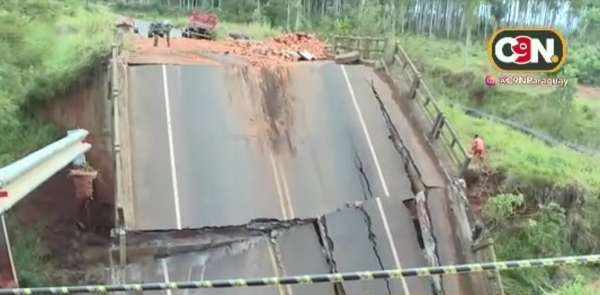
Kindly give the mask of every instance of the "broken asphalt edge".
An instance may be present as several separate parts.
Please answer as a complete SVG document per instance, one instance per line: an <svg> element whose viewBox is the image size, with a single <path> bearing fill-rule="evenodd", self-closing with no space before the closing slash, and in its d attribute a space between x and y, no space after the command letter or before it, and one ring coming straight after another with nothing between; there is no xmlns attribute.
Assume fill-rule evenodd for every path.
<svg viewBox="0 0 600 295"><path fill-rule="evenodd" d="M421 133L427 144L431 149L435 164L446 180L446 188L439 188L445 190L445 195L448 196L450 203L450 210L457 225L458 241L461 245L462 254L468 263L477 263L478 261L472 250L472 245L475 239L474 231L472 226L478 227L480 222L470 214L468 206L468 201L465 194L465 183L463 179L459 177L452 176L450 172L445 166L443 159L448 156L444 152L443 148L439 143L432 141L427 132L422 129ZM390 65L384 58L379 61L381 67L379 72L386 83L394 87L399 91L402 91L402 80L399 81L394 78L393 74L400 78L406 78L400 66L398 74L393 71L393 61ZM484 288L477 283L478 278L469 276L468 286L464 286L471 292L475 292L475 289L486 290L478 293L489 292L488 288ZM421 115L411 115L411 119L419 126L426 126L425 119L420 117ZM411 102L408 106L410 111L419 114L424 111L415 102Z"/></svg>
<svg viewBox="0 0 600 295"><path fill-rule="evenodd" d="M240 242L244 242L257 237L261 237L270 238L282 231L300 225L313 224L318 220L315 218L308 218L306 219L297 219L280 221L276 219L255 219L246 224L230 226L212 227L205 227L197 229L169 230L141 231L127 231L126 250L128 263L130 263L149 256L158 257L164 257L172 255L201 251L216 247L228 245ZM117 255L120 248L118 238L114 235L111 250L112 255Z"/></svg>
<svg viewBox="0 0 600 295"><path fill-rule="evenodd" d="M373 94L379 105L390 134L389 138L392 142L396 150L402 158L405 170L408 176L411 186L412 192L415 196L417 218L419 222L419 227L417 228L424 243L424 251L425 257L430 267L436 267L440 266L437 248L437 240L433 232L431 224L430 213L427 206L427 191L436 187L427 187L423 181L422 176L409 151L399 134L372 81L367 81L372 90ZM445 294L441 276L437 275L431 277L432 281L432 290L434 294Z"/></svg>

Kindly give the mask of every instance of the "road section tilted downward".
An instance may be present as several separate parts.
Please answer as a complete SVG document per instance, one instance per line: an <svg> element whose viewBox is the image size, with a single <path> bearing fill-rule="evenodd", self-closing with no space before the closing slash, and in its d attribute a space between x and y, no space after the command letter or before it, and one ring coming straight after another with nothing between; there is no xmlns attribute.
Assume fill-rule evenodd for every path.
<svg viewBox="0 0 600 295"><path fill-rule="evenodd" d="M417 267L426 265L411 215L402 202L413 196L400 154L389 140L390 130L382 115L382 103L388 106L392 118L404 118L392 98L392 91L371 68L360 66L344 66L318 61L275 67L250 67L238 64L130 65L128 69L128 117L130 133L133 182L132 231L164 231L243 228L255 234L244 241L197 252L173 255L149 260L130 267L128 281L178 281L272 276ZM167 291L180 294L266 294L270 295L357 294L431 294L430 278L407 278L392 281L348 282L336 285L327 284L277 287ZM436 218L433 225L443 229L436 239L445 249L440 262L448 264L460 261L447 220ZM447 294L459 294L462 289L457 280L444 281ZM401 135L420 136L420 132L404 122L398 128ZM383 97L383 103L374 98L371 81Z"/></svg>

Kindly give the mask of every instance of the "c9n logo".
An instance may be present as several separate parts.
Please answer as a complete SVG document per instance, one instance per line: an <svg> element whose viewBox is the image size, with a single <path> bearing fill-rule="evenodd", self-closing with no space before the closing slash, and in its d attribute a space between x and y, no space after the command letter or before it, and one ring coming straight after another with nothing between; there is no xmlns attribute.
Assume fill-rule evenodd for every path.
<svg viewBox="0 0 600 295"><path fill-rule="evenodd" d="M488 53L490 61L497 70L503 72L555 72L559 70L566 58L566 43L564 37L560 32L550 29L503 29L495 32L492 36L488 45Z"/></svg>

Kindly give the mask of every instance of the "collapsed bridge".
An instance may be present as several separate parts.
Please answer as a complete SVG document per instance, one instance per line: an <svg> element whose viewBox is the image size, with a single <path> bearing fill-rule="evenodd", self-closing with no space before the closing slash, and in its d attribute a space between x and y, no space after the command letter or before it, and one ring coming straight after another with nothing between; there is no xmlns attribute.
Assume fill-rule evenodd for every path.
<svg viewBox="0 0 600 295"><path fill-rule="evenodd" d="M441 247L435 254L443 265L464 262L445 200L445 182L425 149L423 136L393 100L398 94L371 68L359 65L345 66L324 62L299 63L283 67L250 67L222 56L215 64L130 64L122 69L124 97L119 104L121 144L126 183L122 201L126 245L119 245L127 254L127 266L116 271L115 282L181 281L222 279L234 277L281 276L302 274L409 268L428 266L413 215L403 202L414 198L404 158L393 141L399 138L421 172L428 173L424 183L429 190L432 236ZM330 285L267 287L250 290L264 294L417 294L472 292L466 278L454 276L432 285L432 278L410 278L388 281L346 282ZM168 291L172 293L245 293L249 290L228 289L216 291L200 290Z"/></svg>

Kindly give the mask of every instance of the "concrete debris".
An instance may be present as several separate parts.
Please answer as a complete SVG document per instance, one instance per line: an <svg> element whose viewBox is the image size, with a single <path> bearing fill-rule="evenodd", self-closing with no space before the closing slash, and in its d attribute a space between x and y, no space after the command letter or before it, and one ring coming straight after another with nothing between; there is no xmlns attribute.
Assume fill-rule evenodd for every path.
<svg viewBox="0 0 600 295"><path fill-rule="evenodd" d="M171 47L153 47L152 40L140 39L137 43L137 51L132 58L137 59L147 55L155 56L160 55L163 63L168 56L170 63L175 63L183 58L189 63L196 59L198 63L206 63L206 59L213 59L201 53L208 52L221 55L239 56L252 66L278 66L302 60L323 60L328 58L328 46L314 36L304 33L290 33L262 41L249 41L242 33L231 33L230 37L235 40L217 42L205 40L184 39L175 39L171 41Z"/></svg>
<svg viewBox="0 0 600 295"><path fill-rule="evenodd" d="M296 52L301 56L304 51L314 53L313 59L323 59L327 58L327 51L325 43L324 43L312 36L305 33L290 33L261 42L255 42L233 41L228 44L231 48L230 52L233 54L247 57L250 63L257 66L273 64L279 64L283 62L293 62L298 60L296 54L290 54L290 51Z"/></svg>
<svg viewBox="0 0 600 295"><path fill-rule="evenodd" d="M311 61L315 59L313 55L309 52L304 50L305 51L298 51L298 55L300 56L300 60L302 60Z"/></svg>
<svg viewBox="0 0 600 295"><path fill-rule="evenodd" d="M360 53L356 51L351 51L353 52L342 53L335 56L335 60L337 64L355 64L359 62L360 60Z"/></svg>
<svg viewBox="0 0 600 295"><path fill-rule="evenodd" d="M306 219L299 219L285 220L281 221L276 219L259 219L253 220L244 227L248 230L258 230L263 232L267 232L278 231L284 229L288 229L295 226L303 225L308 224L312 224L316 222L316 218L308 218Z"/></svg>

